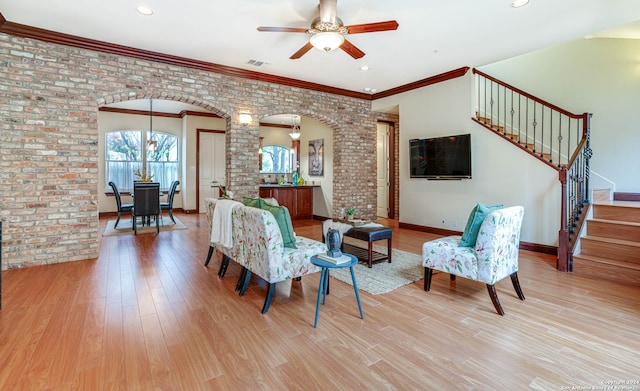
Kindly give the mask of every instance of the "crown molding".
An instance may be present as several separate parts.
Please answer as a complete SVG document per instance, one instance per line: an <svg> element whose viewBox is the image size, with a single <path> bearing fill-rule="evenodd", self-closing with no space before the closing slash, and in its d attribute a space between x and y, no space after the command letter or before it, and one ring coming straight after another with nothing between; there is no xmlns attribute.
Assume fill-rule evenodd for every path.
<svg viewBox="0 0 640 391"><path fill-rule="evenodd" d="M25 25L8 21L0 14L0 32L11 35L40 40L46 42L130 57L167 64L179 66L232 76L301 88L366 100L370 100L372 95L304 81L231 67L218 64L129 47L57 32Z"/></svg>
<svg viewBox="0 0 640 391"><path fill-rule="evenodd" d="M427 78L390 89L373 94L372 100L375 100L398 94L430 85L457 78L465 75L470 68L471 67L463 67L446 72Z"/></svg>
<svg viewBox="0 0 640 391"><path fill-rule="evenodd" d="M238 68L145 50L62 33L7 21L0 12L0 32L20 37L36 39L46 42L135 58L172 65L179 66L237 77L300 88L366 100L375 100L405 92L462 76L468 71L470 67L464 67L373 94L368 94L274 75L246 70Z"/></svg>

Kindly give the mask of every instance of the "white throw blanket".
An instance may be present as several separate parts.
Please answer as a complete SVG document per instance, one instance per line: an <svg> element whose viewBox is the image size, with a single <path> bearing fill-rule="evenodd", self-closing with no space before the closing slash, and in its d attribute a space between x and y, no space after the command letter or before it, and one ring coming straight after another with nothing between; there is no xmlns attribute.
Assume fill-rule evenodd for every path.
<svg viewBox="0 0 640 391"><path fill-rule="evenodd" d="M234 200L219 199L216 202L212 218L211 243L218 244L226 248L230 248L233 246L232 225L232 212L234 207L237 206L242 205L242 203Z"/></svg>
<svg viewBox="0 0 640 391"><path fill-rule="evenodd" d="M329 219L323 221L323 237L326 237L327 233L329 229L334 229L339 231L340 235L341 242L343 234L355 226L350 224L334 221ZM359 228L383 227L383 225L376 223L371 222L371 223L362 224L357 226Z"/></svg>

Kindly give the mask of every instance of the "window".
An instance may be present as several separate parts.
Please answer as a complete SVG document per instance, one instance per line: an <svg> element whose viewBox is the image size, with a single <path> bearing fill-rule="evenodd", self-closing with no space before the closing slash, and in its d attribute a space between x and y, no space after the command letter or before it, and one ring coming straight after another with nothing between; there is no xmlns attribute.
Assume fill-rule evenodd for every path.
<svg viewBox="0 0 640 391"><path fill-rule="evenodd" d="M157 141L157 150L154 152L146 148L146 140L149 136L149 131L133 130L106 132L106 151L105 155L106 173L105 189L109 181L113 181L121 189L125 191L131 189L136 178L134 174L137 170L144 171L142 167L147 166L147 173L153 175L153 182L159 182L161 188L168 189L173 181L178 179L179 170L178 149L178 137L165 133L154 131L151 139Z"/></svg>
<svg viewBox="0 0 640 391"><path fill-rule="evenodd" d="M269 145L262 148L262 162L261 173L282 174L292 172L292 165L291 152L290 148L278 145Z"/></svg>

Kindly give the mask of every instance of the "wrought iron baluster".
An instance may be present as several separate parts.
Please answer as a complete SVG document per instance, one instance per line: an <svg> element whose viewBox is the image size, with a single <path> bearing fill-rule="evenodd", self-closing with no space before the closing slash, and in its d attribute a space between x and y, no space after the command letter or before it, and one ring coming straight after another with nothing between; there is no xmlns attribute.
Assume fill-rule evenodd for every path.
<svg viewBox="0 0 640 391"><path fill-rule="evenodd" d="M529 115L529 99L527 98L525 98L526 106L526 110L525 121L526 127L525 144L525 148L528 149L529 149L529 145L528 140L529 140L528 136L529 132L529 119L528 121Z"/></svg>
<svg viewBox="0 0 640 391"><path fill-rule="evenodd" d="M494 124L493 123L493 117L494 119L493 110L494 101L493 96L493 85L496 84L492 81L490 84L491 89L490 90L490 103L489 101L490 107L490 111L489 122L492 128L493 128Z"/></svg>
<svg viewBox="0 0 640 391"><path fill-rule="evenodd" d="M544 158L544 119L545 107L541 105L541 124L540 149L540 157Z"/></svg>
<svg viewBox="0 0 640 391"><path fill-rule="evenodd" d="M519 106L518 112L519 116L518 117L518 143L521 144L521 135L522 131L521 126L521 102L522 98L521 94L518 94L518 108ZM525 140L525 145L526 143L526 138Z"/></svg>
<svg viewBox="0 0 640 391"><path fill-rule="evenodd" d="M499 91L500 89L500 85L496 84L497 91L496 92L496 97L497 101L496 105L497 109L496 120L496 124L492 126L499 134L500 132L499 128L500 124L500 95Z"/></svg>
<svg viewBox="0 0 640 391"><path fill-rule="evenodd" d="M485 77L484 79L484 117L483 121L486 125L487 123L487 107L486 109L487 103L487 80Z"/></svg>
<svg viewBox="0 0 640 391"><path fill-rule="evenodd" d="M536 139L537 141L536 135L537 123L536 118L537 114L536 107L536 101L534 101L533 104L533 114L534 116L532 126L533 124L533 151L535 154L536 150Z"/></svg>
<svg viewBox="0 0 640 391"><path fill-rule="evenodd" d="M507 88L503 87L504 94L503 101L503 113L504 117L503 122L503 134L506 135L507 133Z"/></svg>
<svg viewBox="0 0 640 391"><path fill-rule="evenodd" d="M510 112L511 118L511 138L513 141L514 137L514 113L515 115L514 106L514 92L515 91L511 90L511 108Z"/></svg>
<svg viewBox="0 0 640 391"><path fill-rule="evenodd" d="M481 116L480 111L481 113L481 100L480 95L481 97L480 90L480 75L476 75L477 98L476 107L476 119L480 121Z"/></svg>
<svg viewBox="0 0 640 391"><path fill-rule="evenodd" d="M561 145L563 137L562 134L562 115L560 112L559 115L558 136L558 145L557 149L558 153L557 152L558 158L557 160L558 162L557 166L559 167L561 159ZM553 163L553 160L551 155L551 159L550 162ZM553 135L553 131L552 129L552 133Z"/></svg>

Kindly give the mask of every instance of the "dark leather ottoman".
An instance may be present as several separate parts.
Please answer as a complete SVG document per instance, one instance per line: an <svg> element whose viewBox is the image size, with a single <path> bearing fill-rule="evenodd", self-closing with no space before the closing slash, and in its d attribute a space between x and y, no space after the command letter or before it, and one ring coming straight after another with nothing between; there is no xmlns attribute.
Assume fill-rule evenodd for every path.
<svg viewBox="0 0 640 391"><path fill-rule="evenodd" d="M392 260L392 229L383 227L370 227L366 228L362 227L354 227L345 232L344 236L350 237L356 239L366 241L368 244L368 249L367 258L364 258L364 250L343 243L343 246L349 247L349 251L344 250L347 252L352 251L352 254L357 256L360 259L368 263L369 268L371 268L374 260L376 261L386 259L387 259L390 264ZM387 254L383 254L372 251L372 242L387 239Z"/></svg>

